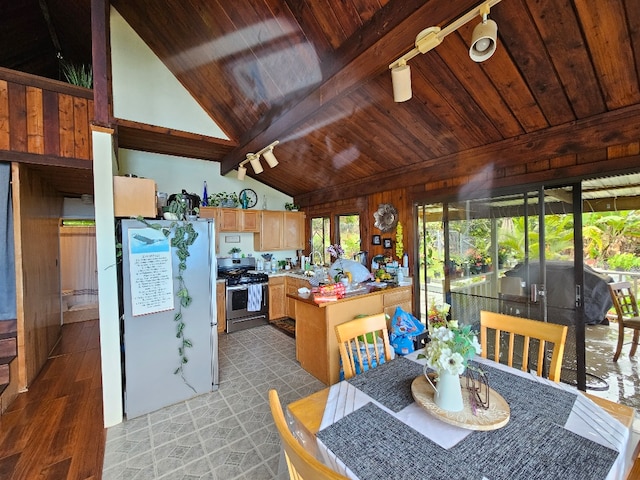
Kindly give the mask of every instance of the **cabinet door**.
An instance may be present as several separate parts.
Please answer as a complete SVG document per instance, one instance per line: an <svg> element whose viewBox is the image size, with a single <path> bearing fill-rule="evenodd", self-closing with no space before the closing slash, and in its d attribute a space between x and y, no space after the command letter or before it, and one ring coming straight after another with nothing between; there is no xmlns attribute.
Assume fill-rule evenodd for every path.
<svg viewBox="0 0 640 480"><path fill-rule="evenodd" d="M302 212L284 212L283 239L283 249L288 250L304 249L305 247L304 237L305 231L305 214Z"/></svg>
<svg viewBox="0 0 640 480"><path fill-rule="evenodd" d="M260 231L254 238L255 249L258 251L281 250L283 244L282 240L283 224L283 211L261 211L261 226Z"/></svg>
<svg viewBox="0 0 640 480"><path fill-rule="evenodd" d="M226 328L226 286L225 282L216 282L216 297L217 319L217 331L222 334Z"/></svg>
<svg viewBox="0 0 640 480"><path fill-rule="evenodd" d="M255 211L241 210L242 223L241 227L241 231L246 232L258 232L260 228L260 218L259 211Z"/></svg>
<svg viewBox="0 0 640 480"><path fill-rule="evenodd" d="M270 321L281 318L286 317L285 299L286 301L285 288L285 280L283 276L269 279L269 319Z"/></svg>
<svg viewBox="0 0 640 480"><path fill-rule="evenodd" d="M218 223L218 230L220 231L239 232L240 230L239 216L240 210L231 208L220 208L219 212Z"/></svg>

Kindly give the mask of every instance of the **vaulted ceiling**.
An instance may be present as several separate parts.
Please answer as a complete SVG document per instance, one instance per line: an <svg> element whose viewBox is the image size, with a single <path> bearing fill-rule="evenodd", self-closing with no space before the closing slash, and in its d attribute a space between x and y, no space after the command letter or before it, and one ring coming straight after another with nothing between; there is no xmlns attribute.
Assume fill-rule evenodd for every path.
<svg viewBox="0 0 640 480"><path fill-rule="evenodd" d="M222 173L230 172L250 153L279 139L275 152L281 164L254 177L260 181L290 195L303 204L336 198L337 192L366 193L447 176L447 166L467 162L470 169L481 170L483 164L497 164L591 150L627 136L626 129L636 128L640 101L640 7L636 0L504 0L492 8L490 17L498 23L498 51L485 63L474 63L467 54L474 20L447 37L441 46L411 60L413 99L394 104L388 65L411 48L418 33L427 26L444 26L481 2L477 0L187 0L111 0L119 12L231 139L231 147L215 148L203 153L202 142L193 146L193 156L222 162ZM0 47L0 65L46 76L57 74L46 39L56 37L66 58L88 62L90 0L25 0L0 6L0 28L15 32L20 48ZM48 6L50 22L42 21L42 4ZM36 26L32 39L23 31L27 24ZM28 7L41 13L26 17ZM18 15L19 23L13 23L7 16Z"/></svg>

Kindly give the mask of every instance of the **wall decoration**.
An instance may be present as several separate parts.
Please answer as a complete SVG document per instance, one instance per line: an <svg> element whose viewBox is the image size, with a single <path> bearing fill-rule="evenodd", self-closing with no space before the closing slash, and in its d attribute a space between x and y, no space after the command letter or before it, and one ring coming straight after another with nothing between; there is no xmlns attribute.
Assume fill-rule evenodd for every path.
<svg viewBox="0 0 640 480"><path fill-rule="evenodd" d="M379 235L373 235L372 238L372 245L381 245L381 236Z"/></svg>
<svg viewBox="0 0 640 480"><path fill-rule="evenodd" d="M398 221L398 212L392 204L386 203L388 204L380 204L377 211L374 214L375 221L374 226L379 229L383 232L387 232L392 230L396 225Z"/></svg>
<svg viewBox="0 0 640 480"><path fill-rule="evenodd" d="M385 249L389 249L392 248L392 242L391 238L384 238L383 241L383 246Z"/></svg>

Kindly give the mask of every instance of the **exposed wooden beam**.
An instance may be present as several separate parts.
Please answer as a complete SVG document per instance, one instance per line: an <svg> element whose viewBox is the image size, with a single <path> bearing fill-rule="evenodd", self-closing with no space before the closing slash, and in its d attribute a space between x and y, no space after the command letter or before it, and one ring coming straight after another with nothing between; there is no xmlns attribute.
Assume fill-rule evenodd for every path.
<svg viewBox="0 0 640 480"><path fill-rule="evenodd" d="M572 122L434 159L414 164L395 174L387 172L360 180L294 197L301 206L338 200L348 196L372 194L379 191L381 183L389 190L459 177L471 177L487 168L494 171L537 161L546 161L566 154L578 154L600 148L604 145L614 145L637 141L640 128L640 104L594 116L588 119ZM640 167L640 156L635 156L639 160L635 165L628 157L622 166L619 159L596 161L554 169L542 169L538 172L527 171L518 178L531 182L575 178L586 172L607 174L611 171ZM478 179L476 189L480 189L518 184L513 175L502 178L493 178L489 183L486 177Z"/></svg>
<svg viewBox="0 0 640 480"><path fill-rule="evenodd" d="M215 161L219 161L235 147L235 143L228 140L161 127L120 119L114 119L118 127L118 147L123 148L193 158Z"/></svg>
<svg viewBox="0 0 640 480"><path fill-rule="evenodd" d="M320 86L296 105L284 112L269 125L260 125L255 129L250 130L241 140L237 148L224 158L221 167L221 174L226 174L244 160L247 152L258 150L312 117L320 108L350 93L354 89L388 69L388 64L403 53L413 47L415 35L425 28L436 25L442 25L480 3L476 0L462 0L454 2L440 2L433 0L426 2L410 1L408 7L403 8L401 0L397 0L388 3L376 16L376 20L371 22L355 35L337 52L332 66L326 68L324 72L330 74Z"/></svg>
<svg viewBox="0 0 640 480"><path fill-rule="evenodd" d="M92 58L94 101L94 123L98 125L109 126L112 115L112 87L111 82L110 21L110 4L109 0L91 0L92 46Z"/></svg>

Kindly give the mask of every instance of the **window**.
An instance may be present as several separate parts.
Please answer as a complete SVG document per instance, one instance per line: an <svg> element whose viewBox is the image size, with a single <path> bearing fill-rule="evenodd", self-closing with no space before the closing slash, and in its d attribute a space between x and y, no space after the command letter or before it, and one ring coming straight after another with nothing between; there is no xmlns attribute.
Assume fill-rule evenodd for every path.
<svg viewBox="0 0 640 480"><path fill-rule="evenodd" d="M326 252L327 247L331 244L330 235L330 217L315 217L311 219L311 241L312 249L310 253L312 264L323 264L328 263L328 255Z"/></svg>
<svg viewBox="0 0 640 480"><path fill-rule="evenodd" d="M355 255L361 251L360 236L360 218L358 214L351 214L347 215L338 215L338 242L342 247L345 253L344 257L351 260Z"/></svg>

